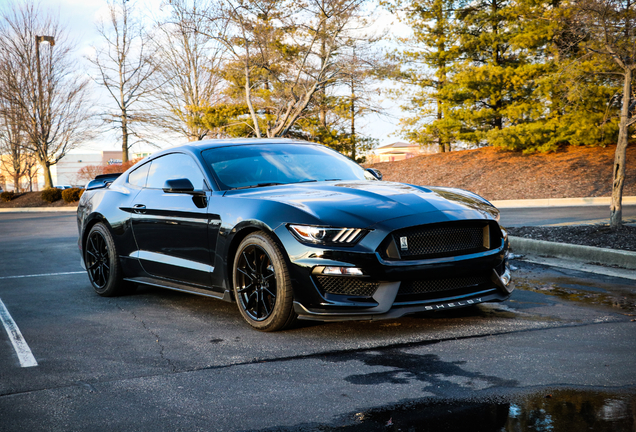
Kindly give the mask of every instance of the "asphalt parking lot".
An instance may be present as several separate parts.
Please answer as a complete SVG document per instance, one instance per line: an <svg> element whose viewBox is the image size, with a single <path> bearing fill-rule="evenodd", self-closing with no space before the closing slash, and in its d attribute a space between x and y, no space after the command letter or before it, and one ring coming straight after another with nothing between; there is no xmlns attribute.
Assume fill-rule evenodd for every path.
<svg viewBox="0 0 636 432"><path fill-rule="evenodd" d="M105 299L95 295L80 265L76 242L77 233L74 214L29 214L7 213L0 215L0 299L22 335L38 366L23 367L7 332L0 330L0 431L71 430L384 430L433 420L420 417L434 411L430 405L451 404L448 413L496 412L492 430L540 430L514 428L538 402L556 404L586 397L594 407L596 425L608 423L608 430L633 430L636 405L636 296L633 281L515 262L518 288L509 301L432 315L422 315L389 321L336 323L303 323L291 330L272 334L256 332L244 324L234 304L165 290L140 287L134 295ZM610 416L602 414L610 401L620 401Z"/></svg>

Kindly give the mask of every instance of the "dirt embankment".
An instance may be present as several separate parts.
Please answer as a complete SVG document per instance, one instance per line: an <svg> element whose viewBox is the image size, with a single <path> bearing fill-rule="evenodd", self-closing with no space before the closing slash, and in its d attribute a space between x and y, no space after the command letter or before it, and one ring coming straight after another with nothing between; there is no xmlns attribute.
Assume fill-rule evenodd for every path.
<svg viewBox="0 0 636 432"><path fill-rule="evenodd" d="M611 196L612 174L615 146L589 148L569 146L555 153L529 155L500 151L490 147L480 149L420 156L398 162L378 163L371 165L382 172L385 180L421 185L455 187L469 190L491 200L593 197ZM632 145L627 149L626 181L623 192L624 196L636 196L636 146Z"/></svg>

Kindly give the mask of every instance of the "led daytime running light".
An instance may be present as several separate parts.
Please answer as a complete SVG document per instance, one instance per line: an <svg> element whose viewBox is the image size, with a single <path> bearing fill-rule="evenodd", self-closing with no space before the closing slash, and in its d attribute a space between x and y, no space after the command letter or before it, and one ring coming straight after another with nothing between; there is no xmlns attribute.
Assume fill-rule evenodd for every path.
<svg viewBox="0 0 636 432"><path fill-rule="evenodd" d="M328 244L350 246L356 244L366 233L366 231L358 228L336 228L300 225L288 225L288 228L300 241L317 244Z"/></svg>

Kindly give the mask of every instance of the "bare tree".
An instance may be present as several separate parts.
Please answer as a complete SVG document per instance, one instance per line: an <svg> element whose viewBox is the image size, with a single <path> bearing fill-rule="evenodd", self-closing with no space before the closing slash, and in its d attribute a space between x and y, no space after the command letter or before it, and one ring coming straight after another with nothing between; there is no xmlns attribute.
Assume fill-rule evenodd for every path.
<svg viewBox="0 0 636 432"><path fill-rule="evenodd" d="M25 145L26 134L22 129L24 126L19 113L19 108L5 98L0 97L0 161L3 169L12 179L15 193L20 192L21 179L25 175L27 152ZM1 68L6 65L0 65Z"/></svg>
<svg viewBox="0 0 636 432"><path fill-rule="evenodd" d="M23 169L23 175L22 177L23 181L21 190L33 192L33 187L34 181L37 185L37 178L39 173L40 167L36 159L32 153L28 153L24 158Z"/></svg>
<svg viewBox="0 0 636 432"><path fill-rule="evenodd" d="M89 182L94 179L98 175L104 174L104 165L86 165L79 169L75 177L75 184L85 184Z"/></svg>
<svg viewBox="0 0 636 432"><path fill-rule="evenodd" d="M55 164L69 151L91 137L90 112L87 101L87 81L77 72L77 65L72 52L73 44L68 40L64 29L53 15L40 9L38 5L30 2L18 5L10 3L2 10L0 20L0 98L19 114L11 122L20 122L18 129L26 134L24 145L27 151L34 154L42 168L46 187L53 185L50 167ZM39 50L39 42L49 40L49 49Z"/></svg>
<svg viewBox="0 0 636 432"><path fill-rule="evenodd" d="M32 191L33 181L39 171L37 167L38 163L37 159L27 146L28 135L24 129L27 125L24 121L24 117L20 110L20 106L0 95L0 163L5 172L11 176L13 182L14 192L18 193L26 190ZM7 66L5 62L0 65L0 70Z"/></svg>
<svg viewBox="0 0 636 432"><path fill-rule="evenodd" d="M349 45L355 36L358 13L365 0L314 0L303 3L291 0L259 0L248 2L237 0L226 0L219 4L214 4L203 12L208 19L206 34L224 44L233 61L227 63L227 74L235 89L239 90L248 109L253 133L256 137L261 137L264 131L268 137L285 136L304 113L317 92L324 92L325 87L334 83L343 75L343 67L346 63L338 55L340 49Z"/></svg>
<svg viewBox="0 0 636 432"><path fill-rule="evenodd" d="M122 162L129 161L129 150L132 145L131 135L141 137L135 125L151 122L151 115L141 109L145 97L155 89L149 81L156 69L151 59L153 55L149 36L141 20L136 15L135 4L126 0L108 0L108 20L97 23L97 29L104 43L102 47L95 48L95 54L88 59L97 69L96 83L105 88L112 98L115 107L107 111L104 118L105 122L120 130L122 139Z"/></svg>
<svg viewBox="0 0 636 432"><path fill-rule="evenodd" d="M199 13L201 0L172 0L172 15L167 22L158 23L154 39L156 50L153 60L157 72L153 79L156 84L156 90L151 104L160 115L156 115L156 124L163 129L184 136L190 141L202 140L210 135L210 130L202 126L201 118L206 109L223 101L225 97L222 92L223 82L220 71L223 49L219 43L200 32L206 23L204 17Z"/></svg>

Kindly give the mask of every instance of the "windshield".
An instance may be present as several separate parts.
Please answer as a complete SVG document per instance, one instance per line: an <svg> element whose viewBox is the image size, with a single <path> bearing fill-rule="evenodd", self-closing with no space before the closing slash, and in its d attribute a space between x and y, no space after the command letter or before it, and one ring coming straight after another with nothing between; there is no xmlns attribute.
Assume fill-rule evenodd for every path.
<svg viewBox="0 0 636 432"><path fill-rule="evenodd" d="M337 180L364 180L369 178L361 167L347 158L328 148L316 145L288 144L259 144L224 147L206 150L202 154L223 190L305 182Z"/></svg>

